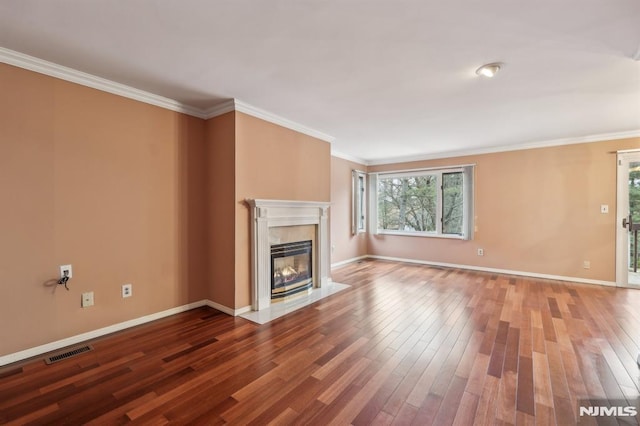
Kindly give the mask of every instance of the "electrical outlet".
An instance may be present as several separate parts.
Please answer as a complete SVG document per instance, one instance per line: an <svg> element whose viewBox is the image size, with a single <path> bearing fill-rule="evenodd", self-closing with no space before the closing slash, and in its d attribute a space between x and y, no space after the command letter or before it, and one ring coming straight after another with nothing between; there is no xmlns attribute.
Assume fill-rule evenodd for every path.
<svg viewBox="0 0 640 426"><path fill-rule="evenodd" d="M65 271L68 271L68 277L71 278L72 278L72 265L70 264L66 265L60 265L60 278L63 278L65 275Z"/></svg>
<svg viewBox="0 0 640 426"><path fill-rule="evenodd" d="M122 286L122 297L124 298L131 297L132 295L132 284L125 284L123 285Z"/></svg>
<svg viewBox="0 0 640 426"><path fill-rule="evenodd" d="M81 305L83 308L91 306L95 305L94 304L94 293L92 292L84 292L86 293L82 293L82 301Z"/></svg>
<svg viewBox="0 0 640 426"><path fill-rule="evenodd" d="M586 260L584 261L583 262L583 268L586 269L590 269L590 261Z"/></svg>
<svg viewBox="0 0 640 426"><path fill-rule="evenodd" d="M477 251L477 255L480 256L484 256L484 250L482 248L478 248Z"/></svg>

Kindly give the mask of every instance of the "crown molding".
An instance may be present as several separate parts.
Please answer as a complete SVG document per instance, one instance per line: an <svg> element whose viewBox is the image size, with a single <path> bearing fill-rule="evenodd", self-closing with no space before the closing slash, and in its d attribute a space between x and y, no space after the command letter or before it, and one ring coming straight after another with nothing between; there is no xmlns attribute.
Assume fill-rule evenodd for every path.
<svg viewBox="0 0 640 426"><path fill-rule="evenodd" d="M367 161L361 158L352 156L338 151L332 150L330 154L334 157L340 158L344 160L348 161L362 165L368 165Z"/></svg>
<svg viewBox="0 0 640 426"><path fill-rule="evenodd" d="M307 135L327 142L332 143L335 139L335 138L327 134L308 127L285 118L248 104L235 98L234 100L235 110L246 114L272 123Z"/></svg>
<svg viewBox="0 0 640 426"><path fill-rule="evenodd" d="M204 111L204 119L208 119L216 117L235 110L235 99L230 99L224 102L215 105L205 110Z"/></svg>
<svg viewBox="0 0 640 426"><path fill-rule="evenodd" d="M63 66L47 61L5 48L0 47L0 62L81 85L160 107L166 109L194 116L200 118L204 118L204 113L201 109L189 106L174 100L99 77Z"/></svg>
<svg viewBox="0 0 640 426"><path fill-rule="evenodd" d="M336 139L331 136L235 99L225 101L207 109L203 109L184 104L178 101L86 73L12 50L0 47L0 62L88 87L156 106L173 111L182 113L203 119L208 119L235 110L319 139L332 143Z"/></svg>
<svg viewBox="0 0 640 426"><path fill-rule="evenodd" d="M203 118L208 119L216 117L232 111L238 111L263 120L307 135L331 143L336 139L329 135L295 122L246 103L237 99L230 99L205 110Z"/></svg>
<svg viewBox="0 0 640 426"><path fill-rule="evenodd" d="M230 99L207 109L203 109L184 104L178 101L161 96L57 64L5 48L0 46L0 62L102 91L203 119L209 119L233 111L238 111L252 116L331 143L336 139L334 137L251 105L236 99ZM467 150L440 152L442 153L397 157L369 160L334 151L330 155L367 166L410 162L521 150L628 138L640 137L640 129L632 131L593 135L574 138L566 138L508 146L492 147ZM640 60L640 47L633 57L636 61Z"/></svg>
<svg viewBox="0 0 640 426"><path fill-rule="evenodd" d="M573 138L566 138L520 144L508 146L498 146L468 150L450 151L433 154L431 154L397 157L374 160L366 160L366 165L369 166L402 163L420 161L476 155L514 151L576 144L600 142L610 140L616 140L629 138L640 137L640 129L632 131L598 134Z"/></svg>

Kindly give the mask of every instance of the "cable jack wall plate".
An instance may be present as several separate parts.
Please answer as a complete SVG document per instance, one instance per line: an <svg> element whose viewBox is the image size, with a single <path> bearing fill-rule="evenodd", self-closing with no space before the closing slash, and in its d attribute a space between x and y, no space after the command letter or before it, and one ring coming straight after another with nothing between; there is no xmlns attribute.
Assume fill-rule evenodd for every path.
<svg viewBox="0 0 640 426"><path fill-rule="evenodd" d="M92 292L84 292L86 293L82 293L82 301L81 305L83 308L91 306L95 305L94 304L94 293Z"/></svg>

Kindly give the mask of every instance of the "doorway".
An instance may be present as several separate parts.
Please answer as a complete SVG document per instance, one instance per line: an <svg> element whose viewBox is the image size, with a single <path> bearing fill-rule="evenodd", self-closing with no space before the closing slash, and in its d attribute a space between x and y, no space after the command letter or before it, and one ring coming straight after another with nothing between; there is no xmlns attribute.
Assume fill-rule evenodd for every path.
<svg viewBox="0 0 640 426"><path fill-rule="evenodd" d="M616 236L617 240L616 259L616 281L618 286L640 288L640 257L638 252L640 248L640 209L640 151L634 152L619 152L617 156L617 211Z"/></svg>

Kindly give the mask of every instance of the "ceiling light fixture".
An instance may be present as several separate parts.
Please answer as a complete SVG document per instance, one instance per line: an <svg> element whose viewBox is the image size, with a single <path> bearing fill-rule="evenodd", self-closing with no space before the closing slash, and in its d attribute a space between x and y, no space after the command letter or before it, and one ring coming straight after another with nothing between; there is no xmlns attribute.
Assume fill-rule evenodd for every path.
<svg viewBox="0 0 640 426"><path fill-rule="evenodd" d="M476 70L476 74L490 78L494 76L501 68L501 66L504 64L500 63L496 62L497 63L493 63L487 64L482 66Z"/></svg>

